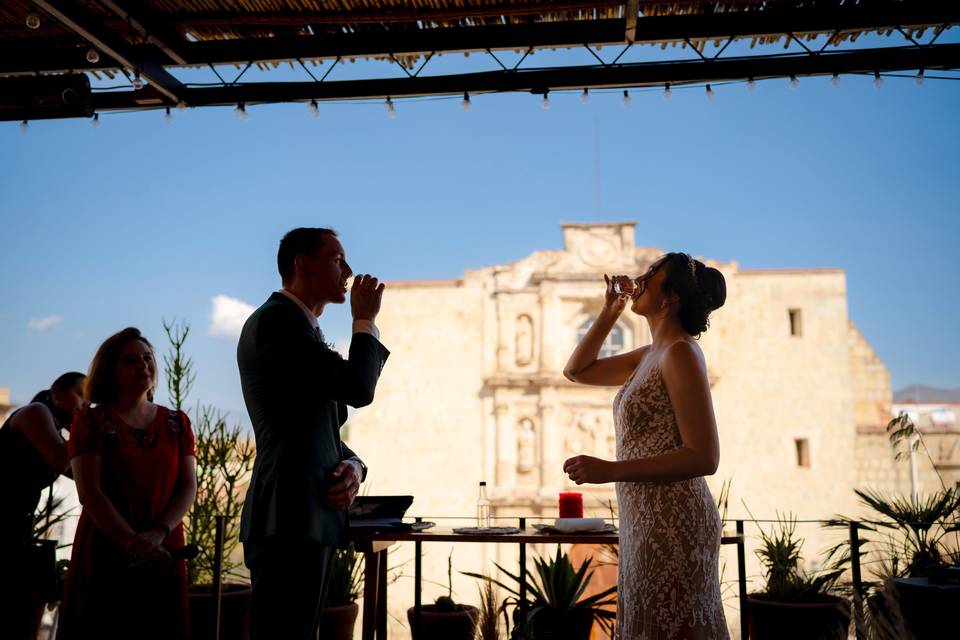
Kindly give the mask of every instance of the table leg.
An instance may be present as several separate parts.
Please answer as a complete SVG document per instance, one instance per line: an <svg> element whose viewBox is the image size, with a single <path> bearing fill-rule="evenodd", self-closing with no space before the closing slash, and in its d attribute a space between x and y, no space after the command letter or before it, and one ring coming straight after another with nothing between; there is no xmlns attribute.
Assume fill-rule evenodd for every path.
<svg viewBox="0 0 960 640"><path fill-rule="evenodd" d="M387 640L387 613L388 609L387 594L387 570L388 568L387 551L385 550L378 553L380 557L378 563L379 574L378 579L377 614L376 636L377 640Z"/></svg>
<svg viewBox="0 0 960 640"><path fill-rule="evenodd" d="M379 569L380 553L366 552L364 556L365 563L364 567L364 599L362 621L362 640L374 640L375 636L377 617L377 605Z"/></svg>

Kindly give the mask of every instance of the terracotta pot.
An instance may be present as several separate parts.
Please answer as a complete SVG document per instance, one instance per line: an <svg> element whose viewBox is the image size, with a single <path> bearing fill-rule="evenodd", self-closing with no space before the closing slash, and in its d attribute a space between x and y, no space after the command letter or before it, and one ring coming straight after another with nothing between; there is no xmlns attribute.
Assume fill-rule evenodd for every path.
<svg viewBox="0 0 960 640"><path fill-rule="evenodd" d="M457 605L461 608L457 611L447 612L436 611L436 605L423 605L421 609L421 623L419 629L415 630L415 610L412 606L407 613L413 640L474 640L479 613L478 608L468 605Z"/></svg>
<svg viewBox="0 0 960 640"><path fill-rule="evenodd" d="M768 600L763 595L751 594L748 598L748 610L750 638L756 640L846 640L848 627L850 622L850 606L848 602L840 598L832 596L822 596L822 601L814 603L785 603Z"/></svg>
<svg viewBox="0 0 960 640"><path fill-rule="evenodd" d="M252 587L248 584L224 584L221 596L220 640L249 640L249 618L252 595ZM211 640L214 636L214 604L211 590L208 588L192 590L189 595L189 609L191 629L191 639L196 640Z"/></svg>
<svg viewBox="0 0 960 640"><path fill-rule="evenodd" d="M352 640L356 621L358 617L359 607L356 602L341 606L324 608L321 612L319 625L320 637L326 640Z"/></svg>

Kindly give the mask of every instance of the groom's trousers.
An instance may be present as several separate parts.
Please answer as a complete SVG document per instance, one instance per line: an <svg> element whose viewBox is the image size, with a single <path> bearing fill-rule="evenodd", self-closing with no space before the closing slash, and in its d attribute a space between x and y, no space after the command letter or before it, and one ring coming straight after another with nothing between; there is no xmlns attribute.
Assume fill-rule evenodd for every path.
<svg viewBox="0 0 960 640"><path fill-rule="evenodd" d="M284 536L272 536L263 540L243 542L245 563L250 570L253 594L250 615L250 640L316 640L319 617L325 599L328 567L334 548L307 538L295 538ZM325 637L321 629L320 640Z"/></svg>

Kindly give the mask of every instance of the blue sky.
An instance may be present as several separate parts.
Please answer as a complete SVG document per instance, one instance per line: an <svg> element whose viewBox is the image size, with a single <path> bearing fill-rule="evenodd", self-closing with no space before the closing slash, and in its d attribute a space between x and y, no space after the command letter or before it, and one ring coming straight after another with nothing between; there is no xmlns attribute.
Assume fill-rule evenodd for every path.
<svg viewBox="0 0 960 640"><path fill-rule="evenodd" d="M15 402L23 402L66 369L85 370L99 342L127 324L138 326L163 350L162 318L189 320L194 330L188 346L199 372L193 399L216 404L244 418L235 363L235 337L211 334L212 299L223 296L257 305L278 285L274 256L280 236L295 225L329 225L339 230L355 269L389 279L455 278L466 269L519 260L534 251L561 247L560 221L636 220L638 245L684 250L718 260L737 260L744 267L841 267L848 272L850 315L890 369L895 389L914 383L960 388L960 296L958 290L960 82L888 78L879 91L868 76L844 76L838 88L824 78L804 78L795 90L782 80L716 87L716 99L707 102L702 88L675 90L671 101L654 91L631 92L633 102L625 109L619 92L595 93L585 105L576 93L552 94L550 110L529 94L474 96L471 112L462 111L459 99L397 101L397 118L389 119L381 103L323 104L316 120L302 104L248 107L249 120L239 122L228 107L175 111L173 124L165 124L161 112L104 114L97 130L82 120L34 122L24 135L15 123L0 123L0 217L5 241L0 257L0 386L9 386ZM346 308L333 308L320 321L330 338L346 336L349 324ZM435 74L491 62L449 55L430 68ZM370 68L359 63L334 71L351 78ZM595 138L600 170L600 209L595 199ZM552 54L586 64L584 51ZM280 70L263 76L278 79L295 72Z"/></svg>

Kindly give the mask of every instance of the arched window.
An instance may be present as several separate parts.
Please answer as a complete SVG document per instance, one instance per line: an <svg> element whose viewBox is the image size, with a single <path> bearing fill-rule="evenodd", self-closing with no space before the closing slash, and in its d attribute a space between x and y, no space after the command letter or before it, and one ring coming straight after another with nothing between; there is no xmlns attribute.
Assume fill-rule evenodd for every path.
<svg viewBox="0 0 960 640"><path fill-rule="evenodd" d="M603 358L612 356L623 352L626 348L623 328L617 322L607 336L600 350L598 357ZM578 330L577 339L578 344L582 340L586 333L595 321L595 319L589 319L580 326Z"/></svg>

